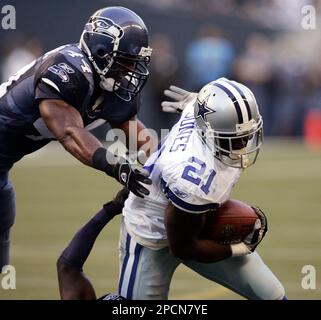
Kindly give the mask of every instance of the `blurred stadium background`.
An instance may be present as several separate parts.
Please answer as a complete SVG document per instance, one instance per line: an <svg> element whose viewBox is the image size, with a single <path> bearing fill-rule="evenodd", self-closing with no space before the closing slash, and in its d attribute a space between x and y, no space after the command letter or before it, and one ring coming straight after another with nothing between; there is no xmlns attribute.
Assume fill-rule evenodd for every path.
<svg viewBox="0 0 321 320"><path fill-rule="evenodd" d="M317 0L197 0L149 0L113 1L99 0L66 2L62 1L37 0L27 1L17 0L6 3L15 5L17 16L17 30L0 30L0 77L3 82L19 68L44 52L66 43L77 42L85 22L96 9L110 5L126 6L141 15L150 31L151 45L154 49L149 83L144 90L142 109L139 116L149 127L157 129L170 127L176 120L176 116L160 113L161 92L171 84L180 85L189 90L197 90L208 81L224 75L247 84L255 93L264 118L266 143L258 163L245 174L235 189L233 197L261 206L269 215L270 231L260 250L262 257L283 282L290 299L321 299L321 281L317 283L317 290L303 290L301 286L303 265L315 265L318 280L321 274L321 198L320 194L321 176L321 30L318 24L321 20L321 1ZM7 291L0 289L0 299L58 299L55 261L74 233L102 204L113 196L120 185L101 174L78 164L56 144L52 143L39 153L30 156L16 165L11 175L17 194L17 218L13 233L12 263L17 269L17 290ZM118 253L117 249L119 218L115 218L98 240L86 269L99 294L116 290L118 273ZM238 296L201 278L181 266L174 276L170 299L238 299ZM303 5L313 5L317 11L317 27L314 31L301 29ZM96 132L103 140L107 128Z"/></svg>

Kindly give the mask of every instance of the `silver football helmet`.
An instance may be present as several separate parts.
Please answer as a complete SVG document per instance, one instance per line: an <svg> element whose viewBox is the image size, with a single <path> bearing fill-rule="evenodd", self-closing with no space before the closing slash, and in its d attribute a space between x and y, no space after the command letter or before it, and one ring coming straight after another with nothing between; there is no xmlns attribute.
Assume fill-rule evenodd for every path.
<svg viewBox="0 0 321 320"><path fill-rule="evenodd" d="M245 168L255 163L263 141L263 121L261 116L254 96L251 90L245 86L237 82L229 80L225 78L221 78L204 86L199 93L195 105L194 112L198 129L203 140L217 158L222 162L230 166L240 168Z"/></svg>

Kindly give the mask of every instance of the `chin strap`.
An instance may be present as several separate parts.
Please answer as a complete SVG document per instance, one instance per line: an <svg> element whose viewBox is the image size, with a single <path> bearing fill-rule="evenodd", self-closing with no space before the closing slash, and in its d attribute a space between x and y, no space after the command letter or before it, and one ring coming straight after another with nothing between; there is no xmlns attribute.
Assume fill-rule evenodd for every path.
<svg viewBox="0 0 321 320"><path fill-rule="evenodd" d="M101 75L100 87L104 90L109 91L107 92L111 92L115 91L112 89L114 89L115 79L111 78L105 78L102 76Z"/></svg>

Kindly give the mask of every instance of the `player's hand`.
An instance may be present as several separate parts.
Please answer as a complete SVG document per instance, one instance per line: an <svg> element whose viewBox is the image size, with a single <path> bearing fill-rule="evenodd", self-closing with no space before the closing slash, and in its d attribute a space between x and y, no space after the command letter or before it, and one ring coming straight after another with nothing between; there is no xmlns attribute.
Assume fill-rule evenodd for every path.
<svg viewBox="0 0 321 320"><path fill-rule="evenodd" d="M151 185L152 183L151 179L148 178L149 172L141 167L141 166L129 163L126 159L122 158L114 167L114 176L119 182L125 186L138 197L144 198L145 195L149 195L149 190L144 187L143 184Z"/></svg>
<svg viewBox="0 0 321 320"><path fill-rule="evenodd" d="M240 256L248 254L255 251L256 248L260 243L263 239L268 229L266 216L265 215L261 209L257 207L252 207L258 216L258 218L255 223L252 231L245 238L241 243L231 245L232 255L233 256Z"/></svg>
<svg viewBox="0 0 321 320"><path fill-rule="evenodd" d="M124 207L124 204L127 199L129 194L129 190L125 187L119 191L112 201L110 201L104 204L103 207L105 211L105 214L111 219L115 216L121 214Z"/></svg>
<svg viewBox="0 0 321 320"><path fill-rule="evenodd" d="M189 102L197 96L197 93L187 91L181 88L171 85L168 89L164 91L165 96L166 96L174 100L175 101L163 101L161 104L163 112L174 113L181 113L184 109L187 103Z"/></svg>
<svg viewBox="0 0 321 320"><path fill-rule="evenodd" d="M248 247L252 252L254 251L259 244L263 239L268 229L267 220L267 219L265 215L261 209L257 207L252 207L252 208L256 213L258 216L258 218L254 226L253 230L243 241Z"/></svg>
<svg viewBox="0 0 321 320"><path fill-rule="evenodd" d="M145 188L142 184L152 184L152 180L148 178L149 172L138 165L130 163L127 159L123 157L119 158L114 154L110 152L104 147L99 147L94 153L92 157L92 167L99 170L104 171L108 175L115 178L119 182L125 186L138 197L142 197L149 194L149 190Z"/></svg>
<svg viewBox="0 0 321 320"><path fill-rule="evenodd" d="M129 194L129 190L125 187L119 191L112 201L113 205L115 209L115 213L116 211L118 215L119 214L122 212L124 205L124 204L127 199Z"/></svg>

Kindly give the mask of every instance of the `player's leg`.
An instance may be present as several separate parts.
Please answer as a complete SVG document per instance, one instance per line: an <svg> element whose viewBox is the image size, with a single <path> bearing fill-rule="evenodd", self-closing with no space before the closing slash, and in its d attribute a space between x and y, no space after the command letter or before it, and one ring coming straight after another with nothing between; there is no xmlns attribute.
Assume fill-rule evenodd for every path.
<svg viewBox="0 0 321 320"><path fill-rule="evenodd" d="M230 258L216 263L206 264L188 261L184 263L187 266L206 278L216 282L226 287L248 299L263 300L277 300L285 298L285 292L284 288L278 279L264 263L257 252L252 253L252 254L240 257Z"/></svg>
<svg viewBox="0 0 321 320"><path fill-rule="evenodd" d="M168 299L169 288L173 273L180 262L178 259L169 254L169 249L165 248L158 250L152 250L137 243L127 232L123 222L122 221L120 241L120 265L119 294L128 299L139 300L137 299L148 300L164 300Z"/></svg>
<svg viewBox="0 0 321 320"><path fill-rule="evenodd" d="M13 187L11 183L8 179L8 172L0 172L0 271L1 273L2 267L9 264L10 252L10 229L14 223L15 217L15 193Z"/></svg>

